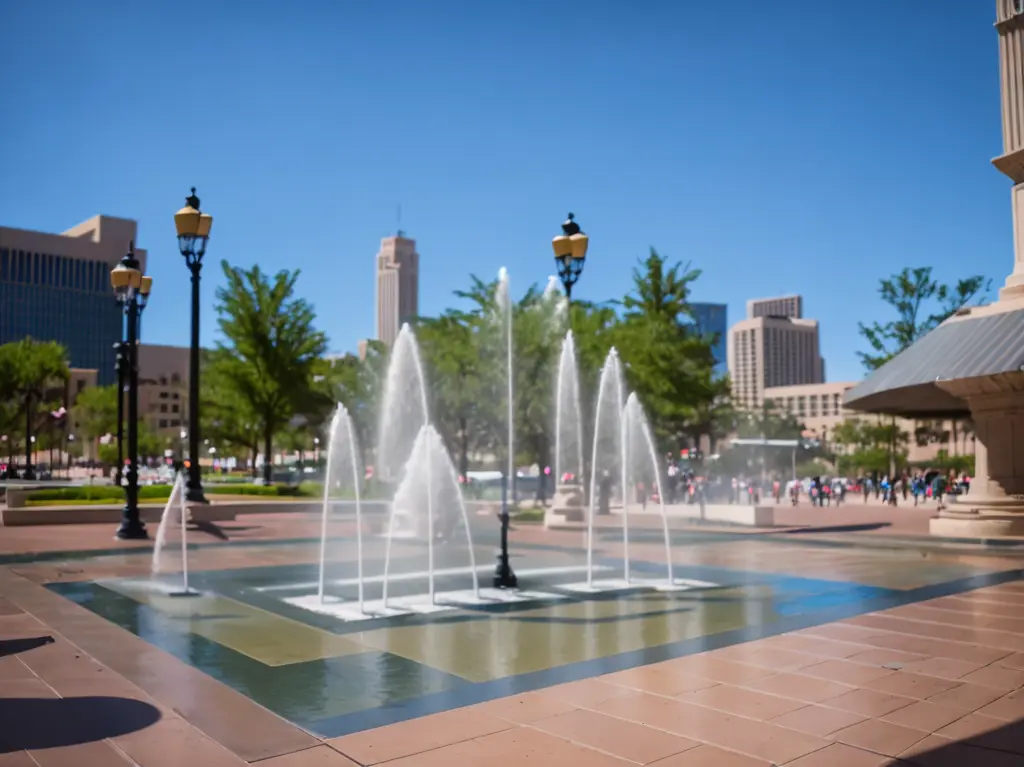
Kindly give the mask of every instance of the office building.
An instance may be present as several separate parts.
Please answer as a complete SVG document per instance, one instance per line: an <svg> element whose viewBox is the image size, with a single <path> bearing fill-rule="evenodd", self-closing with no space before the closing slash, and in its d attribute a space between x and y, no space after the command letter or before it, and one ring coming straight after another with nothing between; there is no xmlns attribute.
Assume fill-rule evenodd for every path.
<svg viewBox="0 0 1024 767"><path fill-rule="evenodd" d="M165 449L178 450L182 430L187 430L188 420L188 389L190 348L181 346L143 344L139 345L139 408L140 416L152 431L165 439Z"/></svg>
<svg viewBox="0 0 1024 767"><path fill-rule="evenodd" d="M824 363L820 355L818 321L802 318L802 299L799 295L772 299L764 299L748 302L748 317L735 324L729 331L727 358L734 402L741 408L754 409L762 405L766 388L824 383Z"/></svg>
<svg viewBox="0 0 1024 767"><path fill-rule="evenodd" d="M832 382L804 385L772 387L765 390L764 401L771 404L778 412L789 414L804 427L804 436L826 442L837 452L843 452L843 448L835 444L831 437L839 424L848 419L870 422L877 422L879 418L846 408L843 402L845 393L856 386L858 382ZM906 446L908 453L908 461L915 462L933 460L941 449L951 455L956 454L965 455L974 453L974 440L968 438L964 428L955 428L952 422L944 421L931 424L932 428L939 426L938 431L948 435L948 439L920 444L917 438L918 427L925 424L910 419L895 418L897 427L910 436ZM890 416L882 416L883 421L888 422Z"/></svg>
<svg viewBox="0 0 1024 767"><path fill-rule="evenodd" d="M775 298L759 299L752 299L747 302L747 319L763 317L783 317L797 319L802 318L802 296L796 295L792 295Z"/></svg>
<svg viewBox="0 0 1024 767"><path fill-rule="evenodd" d="M122 311L115 301L110 283L110 273L137 237L136 221L106 216L96 216L60 234L47 233L0 226L0 344L20 340L28 336L43 341L57 341L67 349L71 368L96 369L99 384L110 384L116 379L114 345L121 337ZM136 255L145 269L146 251L136 247Z"/></svg>
<svg viewBox="0 0 1024 767"><path fill-rule="evenodd" d="M377 339L390 346L397 337L402 324L418 316L418 274L419 260L415 240L406 238L400 230L397 236L382 238L381 248L377 255Z"/></svg>
<svg viewBox="0 0 1024 767"><path fill-rule="evenodd" d="M712 351L715 362L714 370L717 375L724 375L728 369L727 346L728 327L727 320L727 305L723 304L703 303L693 303L690 305L695 325L700 334L713 337Z"/></svg>

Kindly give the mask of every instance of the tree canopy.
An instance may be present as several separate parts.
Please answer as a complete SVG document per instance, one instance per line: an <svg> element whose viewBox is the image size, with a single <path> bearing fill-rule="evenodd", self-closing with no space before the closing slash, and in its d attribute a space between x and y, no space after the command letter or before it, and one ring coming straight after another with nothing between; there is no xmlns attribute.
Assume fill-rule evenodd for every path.
<svg viewBox="0 0 1024 767"><path fill-rule="evenodd" d="M869 349L858 353L863 364L869 370L876 370L950 317L959 309L985 297L991 282L980 275L966 277L951 285L941 282L932 275L932 267L904 268L901 272L880 280L879 293L882 299L895 313L895 318L883 323L876 320L869 325L860 322L859 331L868 343Z"/></svg>
<svg viewBox="0 0 1024 767"><path fill-rule="evenodd" d="M218 289L216 309L221 338L208 356L205 374L217 389L209 401L225 420L219 421L215 413L210 422L216 429L231 422L231 431L238 436L253 429L259 436L264 457L264 480L272 480L272 450L275 436L299 413L324 411L323 392L314 387L314 374L326 349L326 336L314 328L315 312L308 302L295 296L295 284L300 272L283 270L270 277L257 266L246 269L231 266L226 261L221 263L226 285ZM233 406L238 410L229 414L225 409Z"/></svg>

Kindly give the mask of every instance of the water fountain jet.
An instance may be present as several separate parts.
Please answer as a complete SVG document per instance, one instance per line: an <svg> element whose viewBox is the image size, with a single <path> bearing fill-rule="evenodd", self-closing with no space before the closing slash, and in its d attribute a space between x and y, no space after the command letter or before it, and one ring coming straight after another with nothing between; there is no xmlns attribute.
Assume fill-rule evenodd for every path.
<svg viewBox="0 0 1024 767"><path fill-rule="evenodd" d="M318 589L317 594L321 604L325 603L325 589L328 554L327 549L331 503L331 491L336 488L351 488L354 494L357 544L357 576L358 610L364 612L365 595L362 508L360 488L359 451L352 418L344 405L339 403L332 418L329 429L323 492ZM349 482L343 481L347 477Z"/></svg>

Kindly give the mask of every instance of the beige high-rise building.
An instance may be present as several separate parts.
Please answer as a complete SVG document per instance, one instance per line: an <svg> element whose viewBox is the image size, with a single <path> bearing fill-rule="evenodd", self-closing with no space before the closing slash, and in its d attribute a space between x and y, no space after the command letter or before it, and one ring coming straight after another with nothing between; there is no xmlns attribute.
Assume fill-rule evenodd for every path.
<svg viewBox="0 0 1024 767"><path fill-rule="evenodd" d="M406 237L400 231L397 236L383 238L377 260L377 339L389 345L393 344L403 323L418 316L418 282L419 260L415 240Z"/></svg>
<svg viewBox="0 0 1024 767"><path fill-rule="evenodd" d="M766 388L820 383L824 382L824 363L820 355L818 321L802 318L802 297L788 296L775 299L761 299L748 302L748 317L732 326L728 335L727 356L734 400L738 407L746 409L758 408L763 402Z"/></svg>
<svg viewBox="0 0 1024 767"><path fill-rule="evenodd" d="M772 298L747 300L747 318L772 317L802 318L802 296L796 295Z"/></svg>

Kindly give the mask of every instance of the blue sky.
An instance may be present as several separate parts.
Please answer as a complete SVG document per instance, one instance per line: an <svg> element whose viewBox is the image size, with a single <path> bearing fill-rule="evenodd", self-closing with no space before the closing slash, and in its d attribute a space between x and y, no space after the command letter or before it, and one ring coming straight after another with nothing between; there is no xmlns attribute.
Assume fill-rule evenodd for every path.
<svg viewBox="0 0 1024 767"><path fill-rule="evenodd" d="M472 272L488 278L506 264L517 292L551 273L550 239L570 209L591 236L590 257L575 296L597 300L620 296L629 286L631 267L649 248L704 269L694 299L729 303L730 322L741 317L746 299L800 291L807 315L820 319L829 380L859 379L857 322L885 316L876 296L878 278L907 266L932 265L946 279L981 271L999 285L1012 266L1009 184L988 163L1000 150L997 49L993 2L742 0L542 1L411 0L279 3L220 0L198 4L53 0L0 5L5 47L0 82L5 110L0 125L0 224L58 232L97 213L136 218L156 286L144 329L150 343L188 343L188 275L175 246L172 216L193 184L215 221L204 277L204 343L214 338L214 290L221 281L219 261L303 270L298 290L314 304L334 350L349 350L374 331L374 258L380 239L396 230L396 205L421 254L421 311L429 315L447 307Z"/></svg>

